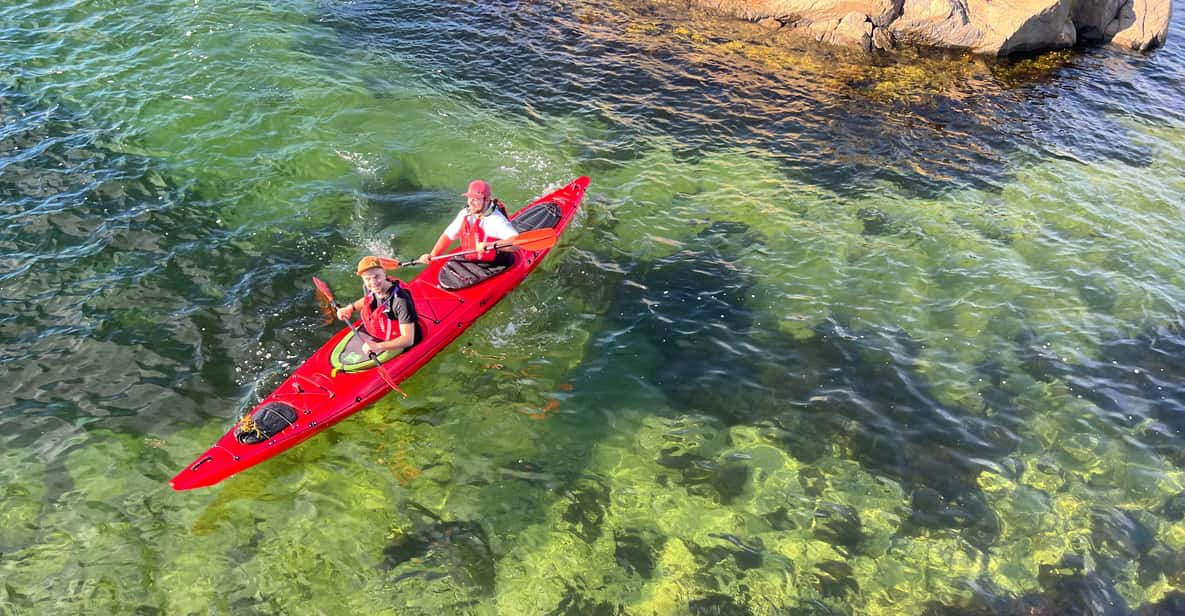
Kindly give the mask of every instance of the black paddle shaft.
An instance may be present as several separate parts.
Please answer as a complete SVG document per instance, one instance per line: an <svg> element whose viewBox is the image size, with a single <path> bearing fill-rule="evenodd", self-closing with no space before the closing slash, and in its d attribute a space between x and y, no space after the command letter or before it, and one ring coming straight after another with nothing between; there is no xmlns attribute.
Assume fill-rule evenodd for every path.
<svg viewBox="0 0 1185 616"><path fill-rule="evenodd" d="M348 319L341 319L347 324L355 336L357 336L360 340L364 340L363 336L356 326ZM373 351L369 353L368 357L381 369L382 364L378 358L378 354ZM333 307L337 310L339 310L343 307L334 299L332 302Z"/></svg>

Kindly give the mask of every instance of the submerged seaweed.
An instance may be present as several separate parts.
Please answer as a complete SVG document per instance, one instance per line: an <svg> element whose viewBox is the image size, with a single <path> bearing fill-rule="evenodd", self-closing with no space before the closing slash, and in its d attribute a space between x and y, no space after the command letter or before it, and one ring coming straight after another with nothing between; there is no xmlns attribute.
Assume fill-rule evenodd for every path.
<svg viewBox="0 0 1185 616"><path fill-rule="evenodd" d="M12 401L0 414L0 609L22 613L775 614L1172 614L1185 603L1185 524L1181 308L1185 301L1179 224L1185 137L1178 104L1180 45L1148 57L1076 52L1002 66L961 56L863 62L766 45L767 30L733 37L707 21L593 3L476 3L461 12L443 3L221 3L174 5L28 2L3 7L10 63L0 67L3 373ZM543 267L405 384L410 400L387 398L291 451L208 490L174 494L166 481L333 331L318 327L307 276L327 276L344 300L359 292L353 265L362 254L419 255L458 209L464 182L482 176L512 208L581 173L594 176L584 207Z"/></svg>

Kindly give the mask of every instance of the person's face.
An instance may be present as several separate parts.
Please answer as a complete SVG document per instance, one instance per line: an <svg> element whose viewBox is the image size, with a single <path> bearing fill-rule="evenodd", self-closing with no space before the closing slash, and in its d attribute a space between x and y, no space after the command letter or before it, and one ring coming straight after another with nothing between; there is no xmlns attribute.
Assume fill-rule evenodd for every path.
<svg viewBox="0 0 1185 616"><path fill-rule="evenodd" d="M372 293L382 294L385 293L387 287L385 271L381 268L372 268L360 274L366 290Z"/></svg>
<svg viewBox="0 0 1185 616"><path fill-rule="evenodd" d="M489 202L489 198L482 196L469 196L467 202L469 214L477 214L483 211Z"/></svg>

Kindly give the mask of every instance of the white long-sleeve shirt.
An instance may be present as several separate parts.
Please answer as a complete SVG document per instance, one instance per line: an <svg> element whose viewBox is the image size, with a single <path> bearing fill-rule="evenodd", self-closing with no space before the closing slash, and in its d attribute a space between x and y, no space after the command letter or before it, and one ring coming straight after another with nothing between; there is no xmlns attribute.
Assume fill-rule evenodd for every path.
<svg viewBox="0 0 1185 616"><path fill-rule="evenodd" d="M507 218L495 209L491 213L480 218L479 224L487 238L504 240L512 238L518 234ZM443 233L451 241L456 239L461 229L466 216L470 216L467 208L462 208L452 222L448 225Z"/></svg>

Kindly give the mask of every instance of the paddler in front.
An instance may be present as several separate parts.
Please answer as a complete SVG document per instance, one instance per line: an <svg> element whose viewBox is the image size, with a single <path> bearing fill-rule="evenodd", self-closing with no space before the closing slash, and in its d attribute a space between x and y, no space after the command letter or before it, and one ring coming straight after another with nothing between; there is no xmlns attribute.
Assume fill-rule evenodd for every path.
<svg viewBox="0 0 1185 616"><path fill-rule="evenodd" d="M364 330L373 339L362 344L362 351L365 355L397 352L412 346L419 340L418 328L415 307L409 292L395 279L388 276L378 257L366 256L359 261L357 271L363 282L364 296L352 303L342 306L337 313L338 318L347 321L356 309L362 311L360 316Z"/></svg>
<svg viewBox="0 0 1185 616"><path fill-rule="evenodd" d="M479 179L471 182L463 196L467 197L467 204L446 228L430 252L419 257L418 262L426 264L434 257L441 255L459 237L462 252L473 251L461 256L454 257L440 270L439 285L447 290L464 288L485 280L505 270L515 262L514 247L495 248L495 243L515 237L518 233L505 214L505 207L493 198L489 182Z"/></svg>

